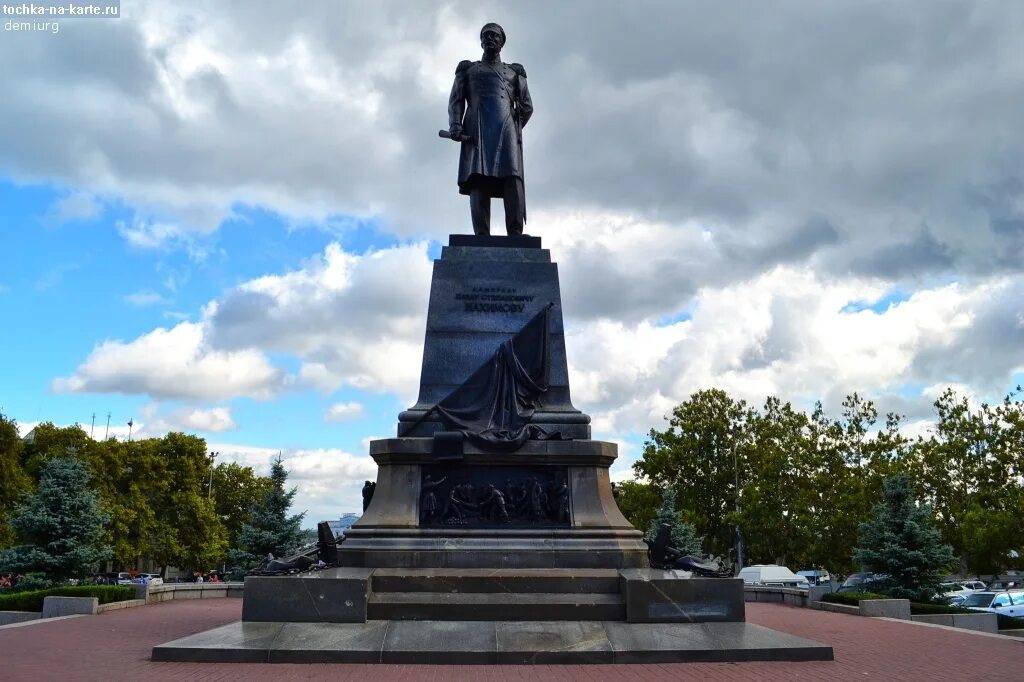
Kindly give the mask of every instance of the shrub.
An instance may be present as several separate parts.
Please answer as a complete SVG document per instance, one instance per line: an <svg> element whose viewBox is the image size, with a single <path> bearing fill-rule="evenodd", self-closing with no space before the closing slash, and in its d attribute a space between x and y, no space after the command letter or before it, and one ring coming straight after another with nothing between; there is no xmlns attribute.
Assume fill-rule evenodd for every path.
<svg viewBox="0 0 1024 682"><path fill-rule="evenodd" d="M858 606L860 600L887 599L890 597L874 593L864 592L831 592L823 595L820 600L825 602L849 605Z"/></svg>
<svg viewBox="0 0 1024 682"><path fill-rule="evenodd" d="M943 604L911 602L910 606L912 615L934 615L972 613L978 613L966 608Z"/></svg>
<svg viewBox="0 0 1024 682"><path fill-rule="evenodd" d="M44 597L51 596L97 597L100 604L135 599L135 588L131 586L94 586L74 586L62 587L0 595L0 610L42 612Z"/></svg>

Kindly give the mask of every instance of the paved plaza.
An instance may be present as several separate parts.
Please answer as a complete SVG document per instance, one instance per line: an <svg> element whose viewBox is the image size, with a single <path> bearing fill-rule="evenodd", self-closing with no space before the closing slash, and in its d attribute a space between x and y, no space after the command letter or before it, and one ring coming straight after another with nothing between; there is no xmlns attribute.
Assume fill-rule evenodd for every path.
<svg viewBox="0 0 1024 682"><path fill-rule="evenodd" d="M799 680L1021 680L1024 667L1024 641L893 621L866 618L769 604L747 603L748 622L834 645L835 662L785 663L527 666L326 665L153 663L149 659L152 646L241 619L241 599L177 600L143 607L0 630L0 680L33 680L219 680L399 680L406 682L421 680L530 680L700 680L708 682L747 680L787 682Z"/></svg>

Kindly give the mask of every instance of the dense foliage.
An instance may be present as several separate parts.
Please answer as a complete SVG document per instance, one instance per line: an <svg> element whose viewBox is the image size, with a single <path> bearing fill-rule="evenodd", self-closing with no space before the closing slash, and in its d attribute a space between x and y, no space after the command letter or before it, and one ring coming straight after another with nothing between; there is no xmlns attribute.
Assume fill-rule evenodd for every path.
<svg viewBox="0 0 1024 682"><path fill-rule="evenodd" d="M909 476L901 474L885 480L883 489L884 503L876 506L872 518L861 524L858 545L853 554L854 561L871 571L886 575L885 586L881 591L894 597L923 602L931 601L954 561L952 547L942 543L940 534L933 524L931 507L918 504Z"/></svg>
<svg viewBox="0 0 1024 682"><path fill-rule="evenodd" d="M821 601L839 604L857 606L861 600L887 599L887 596L875 593L863 592L831 592L822 595Z"/></svg>
<svg viewBox="0 0 1024 682"><path fill-rule="evenodd" d="M107 561L113 554L104 541L104 526L108 519L102 512L97 493L89 488L89 474L80 460L69 457L48 460L43 466L37 492L26 493L23 503L16 508L10 523L19 544L0 553L0 573L35 573L54 583L89 575L99 563Z"/></svg>
<svg viewBox="0 0 1024 682"><path fill-rule="evenodd" d="M917 602L912 601L910 605L911 615L934 615L957 614L965 614L980 613L969 609L945 604Z"/></svg>
<svg viewBox="0 0 1024 682"><path fill-rule="evenodd" d="M214 464L203 439L179 433L128 442L113 440L95 441L79 426L60 428L46 422L35 427L30 441L19 440L15 423L0 414L0 549L15 542L10 520L14 507L26 492L34 489L48 461L71 457L81 460L91 475L86 490L94 491L108 520L103 529L104 544L112 549L113 570L134 567L140 559L152 560L159 566L173 565L183 569L207 570L226 561L228 547L232 546L243 523L248 520L251 507L271 486L270 478L257 476L251 468L232 463Z"/></svg>
<svg viewBox="0 0 1024 682"><path fill-rule="evenodd" d="M97 597L100 604L130 600L135 598L136 590L133 586L92 585L60 587L6 594L0 594L0 611L19 611L42 612L44 597L51 596Z"/></svg>
<svg viewBox="0 0 1024 682"><path fill-rule="evenodd" d="M287 515L297 489L286 490L287 473L279 456L272 464L269 489L264 492L259 502L251 507L249 521L241 526L238 535L238 546L230 551L230 562L232 566L232 578L262 567L268 554L278 558L288 555L303 543L302 522L305 514Z"/></svg>
<svg viewBox="0 0 1024 682"><path fill-rule="evenodd" d="M669 538L669 545L687 555L702 555L702 540L697 536L693 526L685 522L682 515L676 508L676 494L670 487L663 490L661 506L650 523L645 539L652 542L663 525L668 525L670 530Z"/></svg>
<svg viewBox="0 0 1024 682"><path fill-rule="evenodd" d="M660 505L660 491L670 487L678 497L677 509L703 539L705 552L734 557L737 525L744 542L745 564L780 563L796 568L824 567L838 575L859 569L852 556L860 524L871 517L874 505L882 498L884 480L899 473L908 475L922 502L930 506L943 543L951 545L964 574L989 574L1023 566L1024 540L1020 533L1020 510L1024 508L1024 407L1019 388L998 405L972 409L966 399L947 389L935 402L936 419L927 436L910 439L904 435L905 420L897 414L880 415L873 404L855 393L845 398L839 418L829 417L819 403L809 413L769 396L760 410L717 389L699 391L672 410L667 429L650 431L642 457L633 465L638 480L620 484L620 508L635 526L646 530Z"/></svg>

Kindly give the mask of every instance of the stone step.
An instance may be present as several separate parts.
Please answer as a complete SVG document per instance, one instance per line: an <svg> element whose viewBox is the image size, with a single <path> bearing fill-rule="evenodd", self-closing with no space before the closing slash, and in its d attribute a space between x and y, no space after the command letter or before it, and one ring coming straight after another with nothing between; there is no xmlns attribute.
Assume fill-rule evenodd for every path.
<svg viewBox="0 0 1024 682"><path fill-rule="evenodd" d="M569 621L623 621L626 617L625 599L620 594L592 593L495 593L401 592L385 592L370 594L367 604L367 620L504 621L546 621L550 620Z"/></svg>
<svg viewBox="0 0 1024 682"><path fill-rule="evenodd" d="M591 593L618 594L620 590L620 579L617 569L434 569L378 568L372 575L372 591L376 593L387 592L491 593Z"/></svg>

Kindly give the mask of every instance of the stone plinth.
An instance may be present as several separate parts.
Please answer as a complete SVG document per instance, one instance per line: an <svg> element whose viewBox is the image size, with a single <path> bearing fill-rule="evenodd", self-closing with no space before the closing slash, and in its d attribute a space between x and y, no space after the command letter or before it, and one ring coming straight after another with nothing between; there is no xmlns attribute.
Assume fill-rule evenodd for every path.
<svg viewBox="0 0 1024 682"><path fill-rule="evenodd" d="M626 621L633 623L724 622L744 622L745 616L743 581L739 578L706 578L694 577L683 571L651 569L628 569L620 571L622 584L621 589L625 597L627 610Z"/></svg>
<svg viewBox="0 0 1024 682"><path fill-rule="evenodd" d="M98 598L92 597L46 596L43 602L42 618L48 618L72 615L96 615L98 606Z"/></svg>
<svg viewBox="0 0 1024 682"><path fill-rule="evenodd" d="M242 619L248 621L302 622L366 622L367 616L368 581L373 569L359 568L335 568L293 576L250 576L245 579Z"/></svg>

